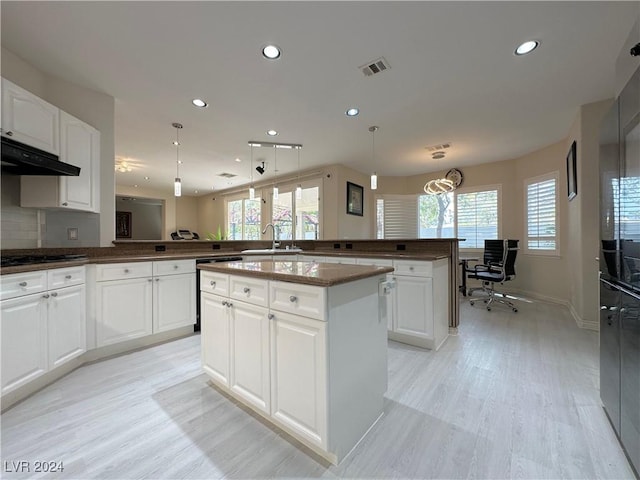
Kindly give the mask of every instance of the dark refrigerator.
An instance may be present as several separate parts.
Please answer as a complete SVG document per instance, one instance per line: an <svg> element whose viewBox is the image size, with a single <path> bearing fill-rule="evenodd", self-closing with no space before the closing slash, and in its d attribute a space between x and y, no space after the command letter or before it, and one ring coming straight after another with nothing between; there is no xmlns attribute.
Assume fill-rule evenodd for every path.
<svg viewBox="0 0 640 480"><path fill-rule="evenodd" d="M620 441L637 475L640 470L640 69L637 69L603 121L600 136L600 237L601 241L600 262L600 394L603 406Z"/></svg>

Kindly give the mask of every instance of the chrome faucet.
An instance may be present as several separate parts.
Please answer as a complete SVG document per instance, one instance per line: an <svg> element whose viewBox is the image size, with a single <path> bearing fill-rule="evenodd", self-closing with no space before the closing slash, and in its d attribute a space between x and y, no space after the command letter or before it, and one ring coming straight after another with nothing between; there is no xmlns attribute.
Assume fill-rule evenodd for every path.
<svg viewBox="0 0 640 480"><path fill-rule="evenodd" d="M279 228L271 223L268 223L265 227L262 232L263 235L265 235L269 227L271 227L273 235L272 248L274 251L280 245L278 241L279 231L278 233Z"/></svg>

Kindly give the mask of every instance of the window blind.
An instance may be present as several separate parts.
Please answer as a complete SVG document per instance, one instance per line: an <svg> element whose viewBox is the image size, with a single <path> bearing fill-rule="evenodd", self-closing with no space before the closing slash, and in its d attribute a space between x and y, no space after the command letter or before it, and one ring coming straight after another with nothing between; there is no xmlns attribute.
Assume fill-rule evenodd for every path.
<svg viewBox="0 0 640 480"><path fill-rule="evenodd" d="M382 198L383 220L382 222L383 238L387 239L412 238L417 238L418 234L418 219L417 196L413 195L384 195Z"/></svg>
<svg viewBox="0 0 640 480"><path fill-rule="evenodd" d="M460 248L484 248L484 239L494 239L498 238L498 190L487 190L481 191L456 194L457 230L457 237L465 239L459 243Z"/></svg>
<svg viewBox="0 0 640 480"><path fill-rule="evenodd" d="M540 181L527 184L527 248L531 250L557 250L557 230L556 221L557 182L555 178Z"/></svg>

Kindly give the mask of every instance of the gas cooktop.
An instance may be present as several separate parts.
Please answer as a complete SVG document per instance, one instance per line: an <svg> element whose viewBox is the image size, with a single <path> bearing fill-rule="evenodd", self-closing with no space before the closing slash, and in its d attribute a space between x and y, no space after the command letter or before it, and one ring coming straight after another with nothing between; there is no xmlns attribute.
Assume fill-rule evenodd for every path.
<svg viewBox="0 0 640 480"><path fill-rule="evenodd" d="M84 260L88 258L87 255L77 254L68 254L64 255L36 255L14 256L4 256L0 257L0 266L4 267L9 266L27 265L43 263L63 262L70 261Z"/></svg>

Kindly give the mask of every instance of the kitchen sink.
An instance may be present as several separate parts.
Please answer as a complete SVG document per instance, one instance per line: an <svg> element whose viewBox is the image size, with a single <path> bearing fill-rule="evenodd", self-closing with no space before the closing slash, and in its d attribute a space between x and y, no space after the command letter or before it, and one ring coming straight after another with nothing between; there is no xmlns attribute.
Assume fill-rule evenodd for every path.
<svg viewBox="0 0 640 480"><path fill-rule="evenodd" d="M244 254L249 254L253 253L258 254L266 254L289 253L297 253L302 252L302 248L295 247L293 248L285 248L255 249L251 249L240 251Z"/></svg>

